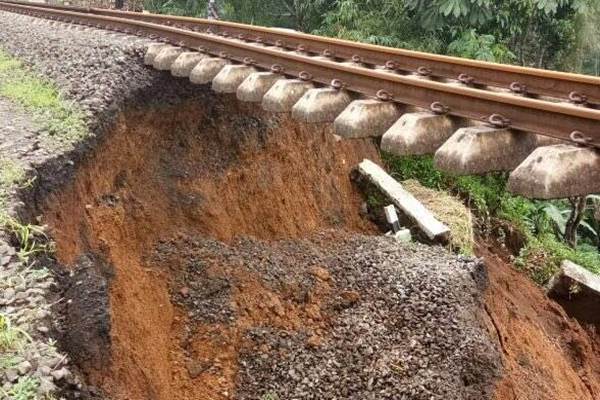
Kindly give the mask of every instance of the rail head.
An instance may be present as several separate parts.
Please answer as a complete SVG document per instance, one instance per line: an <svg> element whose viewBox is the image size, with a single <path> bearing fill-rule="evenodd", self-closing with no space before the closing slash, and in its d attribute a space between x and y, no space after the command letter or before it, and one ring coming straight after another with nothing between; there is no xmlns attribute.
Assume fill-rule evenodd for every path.
<svg viewBox="0 0 600 400"><path fill-rule="evenodd" d="M242 35L246 41L259 41L289 49L303 48L307 52L315 54L327 53L334 57L349 59L355 57L370 65L395 65L398 70L410 73L426 68L431 76L441 79L458 79L466 76L471 84L480 87L487 86L512 90L533 98L552 98L568 102L574 102L586 107L600 109L600 78L592 76L487 62L387 47L313 35L294 31L263 27L232 22L166 15L93 8L83 8L71 6L40 5L40 7L132 19L148 22L184 27L192 30L207 29L216 34L226 34L232 37ZM19 1L6 1L6 3L27 4Z"/></svg>
<svg viewBox="0 0 600 400"><path fill-rule="evenodd" d="M390 72L344 64L331 60L307 56L272 46L260 47L255 44L216 35L192 31L171 26L147 22L136 19L100 15L70 10L0 2L0 8L20 12L27 12L42 16L47 15L76 23L92 23L141 35L163 38L175 44L193 49L201 48L216 56L226 56L236 63L251 59L257 67L269 70L277 64L285 75L296 77L307 71L315 81L327 86L334 80L341 82L345 89L370 97L375 97L379 91L384 90L397 102L429 109L435 103L444 105L445 112L457 116L494 123L493 118L515 129L572 141L584 142L588 145L600 147L600 110L563 103L557 103L509 94L478 89L466 86L451 85L433 80L419 79Z"/></svg>

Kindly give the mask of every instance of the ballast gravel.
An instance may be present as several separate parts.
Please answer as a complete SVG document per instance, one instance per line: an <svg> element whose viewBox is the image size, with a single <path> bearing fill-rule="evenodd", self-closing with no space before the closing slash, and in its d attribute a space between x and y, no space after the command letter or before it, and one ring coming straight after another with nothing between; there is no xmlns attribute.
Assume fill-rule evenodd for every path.
<svg viewBox="0 0 600 400"><path fill-rule="evenodd" d="M14 164L25 171L31 184L8 195L3 210L13 216L22 213L38 212L28 207L35 207L36 201L31 196L39 196L58 187L71 175L78 160L110 126L120 110L126 107L147 106L158 103L173 104L183 98L202 95L203 91L195 91L187 80L173 80L167 72L159 72L144 66L142 60L148 41L137 37L120 35L96 29L78 27L8 12L0 11L0 50L18 59L43 79L52 81L66 100L73 103L82 111L88 129L92 134L85 143L75 143L75 151L69 147L46 147L41 140L43 129L28 111L4 98L0 99L0 161ZM61 354L53 337L58 337L57 332L65 329L59 316L53 315L65 300L56 297L59 293L54 274L42 265L19 260L12 245L0 238L0 322L9 324L26 339L24 345L6 352L0 348L0 399L25 398L23 386L34 386L32 396L41 399L50 398L57 391L68 398L97 398L87 393L67 355ZM0 325L0 335L6 327Z"/></svg>
<svg viewBox="0 0 600 400"><path fill-rule="evenodd" d="M142 62L145 50L150 42L148 39L92 28L72 25L8 12L0 11L0 48L23 61L40 75L54 81L66 98L75 102L83 111L90 131L97 134L102 132L116 116L119 110L126 106L147 105L157 101L166 104L179 102L182 96L190 96L198 93L187 79L173 80L168 71L157 71L147 67ZM152 91L144 90L153 87Z"/></svg>
<svg viewBox="0 0 600 400"><path fill-rule="evenodd" d="M260 277L260 285L283 300L273 309L279 319L294 318L284 310L309 308L308 302L321 303L318 320L328 322L315 327L312 316L302 322L300 329L284 329L265 324L246 329L240 350L235 399L344 399L479 400L491 398L494 383L500 372L500 357L482 322L482 295L486 282L485 270L479 261L453 255L442 248L416 244L401 244L390 238L326 232L306 240L273 242L241 239L230 245L204 238L177 239L157 246L154 263L162 263L174 254L188 262L180 282L184 289L173 287L174 301L188 309L192 330L197 323L233 325L239 316L232 307L235 293L249 284L240 280L239 275ZM326 294L315 287L318 279L325 279L331 288Z"/></svg>

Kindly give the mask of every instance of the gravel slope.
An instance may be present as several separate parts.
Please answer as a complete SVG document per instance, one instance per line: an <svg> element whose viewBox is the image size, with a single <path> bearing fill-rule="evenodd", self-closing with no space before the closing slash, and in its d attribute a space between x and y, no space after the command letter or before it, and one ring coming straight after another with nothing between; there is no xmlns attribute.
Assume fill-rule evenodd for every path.
<svg viewBox="0 0 600 400"><path fill-rule="evenodd" d="M224 332L234 330L242 333L244 339L230 345L237 348L239 361L235 399L251 400L267 395L280 399L366 399L480 400L490 398L500 369L499 355L480 319L482 308L482 291L487 281L483 266L479 261L453 256L442 248L416 244L400 244L390 238L327 232L305 240L268 243L244 238L230 245L204 238L175 239L158 247L152 263L169 268L178 278L173 290L175 301L190 311L190 332L205 324ZM247 328L248 319L261 322ZM205 360L207 367L214 365L215 360ZM246 280L248 276L259 279L258 283ZM205 353L192 355L201 360ZM248 293L251 287L261 288Z"/></svg>
<svg viewBox="0 0 600 400"><path fill-rule="evenodd" d="M65 29L66 25L6 12L0 12L0 49L21 60L37 74L54 82L66 100L75 102L84 114L86 123L93 134L86 143L79 143L74 150L57 146L46 147L41 139L44 130L27 111L0 97L0 158L24 169L30 177L36 177L32 186L11 194L6 206L11 214L27 220L37 216L37 201L69 178L87 148L92 147L110 125L123 103L135 98L135 105L175 102L180 98L192 95L192 88L184 82L172 82L169 76L145 67L141 61L147 41L134 37L125 37L94 29ZM0 313L9 319L13 326L27 332L31 337L26 346L25 352L0 354L0 399L17 396L8 390L20 380L37 380L35 392L41 400L58 387L68 389L63 393L71 399L86 395L86 391L69 367L69 357L59 353L52 339L62 329L60 316L49 318L52 308L64 304L65 299L59 299L60 292L56 285L57 278L39 263L33 268L18 259L8 237L0 239ZM65 276L60 278L63 284L71 285L71 278ZM148 95L150 87L155 88L160 95Z"/></svg>
<svg viewBox="0 0 600 400"><path fill-rule="evenodd" d="M149 40L145 39L86 27L85 29L61 23L0 11L0 47L10 54L24 61L41 75L55 82L65 96L79 105L85 114L91 131L98 134L111 122L125 100L128 105L148 105L155 102L176 104L182 97L194 95L193 86L186 80L173 80L168 72L159 72L145 66L141 61Z"/></svg>

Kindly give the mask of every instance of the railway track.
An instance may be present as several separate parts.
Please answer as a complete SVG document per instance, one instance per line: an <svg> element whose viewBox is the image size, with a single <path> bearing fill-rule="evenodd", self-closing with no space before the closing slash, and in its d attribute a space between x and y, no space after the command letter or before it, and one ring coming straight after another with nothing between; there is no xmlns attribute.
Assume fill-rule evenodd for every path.
<svg viewBox="0 0 600 400"><path fill-rule="evenodd" d="M384 136L383 143L393 152L399 138L386 141L387 129L393 130L392 121L413 107L435 122L452 120L445 129L443 139L427 145L425 153L437 151L438 164L454 173L483 173L493 170L513 170L542 142L539 137L548 137L576 145L579 152L586 151L585 161L590 177L576 171L562 179L577 178L586 182L598 178L595 149L600 148L600 78L580 75L489 63L350 42L279 29L258 27L227 22L89 8L83 8L0 1L0 10L147 37L164 44L155 46L150 62L162 51L171 51L166 68L159 69L168 69L182 52L201 54L198 63L212 62L214 69L202 83L209 83L223 69L235 83L233 93L249 75L261 71L271 71L268 79L261 75L258 80L268 85L259 98L280 79L298 78L305 83L302 90L314 89L327 102L322 104L319 120L305 116L315 104L295 107L298 118L310 122L334 122L341 137ZM423 116L410 113L401 117L418 126L427 126ZM559 191L561 195L579 195L586 185L571 185L572 189ZM543 195L536 193L523 193L534 197L559 197L555 190ZM489 155L495 152L508 152L504 161ZM450 154L459 150L462 160L447 160ZM376 100L353 102L354 109L350 110L351 99L359 97ZM454 129L463 125L461 138L451 135ZM469 143L474 155L465 156L465 143ZM597 183L588 187L589 193L599 191ZM386 121L374 125L367 122L382 119ZM457 117L469 123L455 124ZM478 137L492 137L484 143ZM408 154L419 153L409 149ZM364 117L357 116L363 110Z"/></svg>
<svg viewBox="0 0 600 400"><path fill-rule="evenodd" d="M462 82L471 87L487 89L496 88L533 98L541 98L552 101L565 101L596 109L600 109L600 78L589 76L499 64L366 44L306 34L292 31L267 28L230 22L157 14L151 14L94 8L84 8L69 6L52 6L41 4L36 6L44 8L79 12L83 11L95 15L132 19L138 21L160 24L197 32L210 33L224 37L238 38L251 43L261 43L290 50L298 50L311 55L322 55L339 60L355 60L372 68L382 66L397 73L406 74L417 74L438 80ZM24 4L21 2L7 2L17 4Z"/></svg>

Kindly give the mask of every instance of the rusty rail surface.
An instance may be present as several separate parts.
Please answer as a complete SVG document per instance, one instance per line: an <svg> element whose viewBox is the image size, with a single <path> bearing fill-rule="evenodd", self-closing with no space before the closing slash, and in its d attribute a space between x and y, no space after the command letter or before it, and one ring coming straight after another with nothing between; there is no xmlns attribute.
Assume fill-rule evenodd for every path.
<svg viewBox="0 0 600 400"><path fill-rule="evenodd" d="M514 75L536 77L546 89L563 87L577 104L548 101L516 94L479 89L468 84L450 84L432 79L420 79L414 76L398 74L396 70L406 57L399 56L404 51L264 28L249 27L245 25L184 18L192 23L226 27L230 35L199 32L191 26L176 27L172 25L182 21L182 17L160 16L107 10L31 5L21 3L0 1L0 9L20 13L139 35L167 41L179 46L202 51L237 62L245 62L267 70L275 67L289 77L310 76L313 81L326 85L341 82L347 90L371 97L385 93L396 102L439 111L466 118L483 121L495 126L501 126L589 145L600 148L600 110L585 105L580 96L596 97L592 94L599 91L600 78L508 66L411 52L420 56L420 73L437 76L437 66L446 62L445 70L456 72L466 66L480 70L499 82L511 81ZM340 48L346 48L349 54L357 55L356 49L367 49L371 58L359 54L360 61L376 64L395 63L392 70L376 69L341 63L334 58L318 58L288 49L295 48L289 41L285 43L270 43L276 34L319 43L324 50L341 57ZM263 32L261 44L247 40L247 30ZM233 26L246 30L245 37L233 37ZM161 24L146 22L144 18L161 19ZM312 43L300 50L316 50Z"/></svg>
<svg viewBox="0 0 600 400"><path fill-rule="evenodd" d="M426 75L439 80L455 80L477 88L495 87L532 98L549 98L570 102L587 107L600 109L600 78L591 76L507 65L386 47L318 36L286 30L261 27L230 22L166 15L133 12L95 8L86 8L71 6L54 6L42 4L36 6L40 7L132 19L235 38L241 38L249 42L259 42L292 50L300 49L310 54L318 54L345 60L356 60L371 66L385 66L398 72ZM16 4L28 4L20 1L7 1Z"/></svg>

